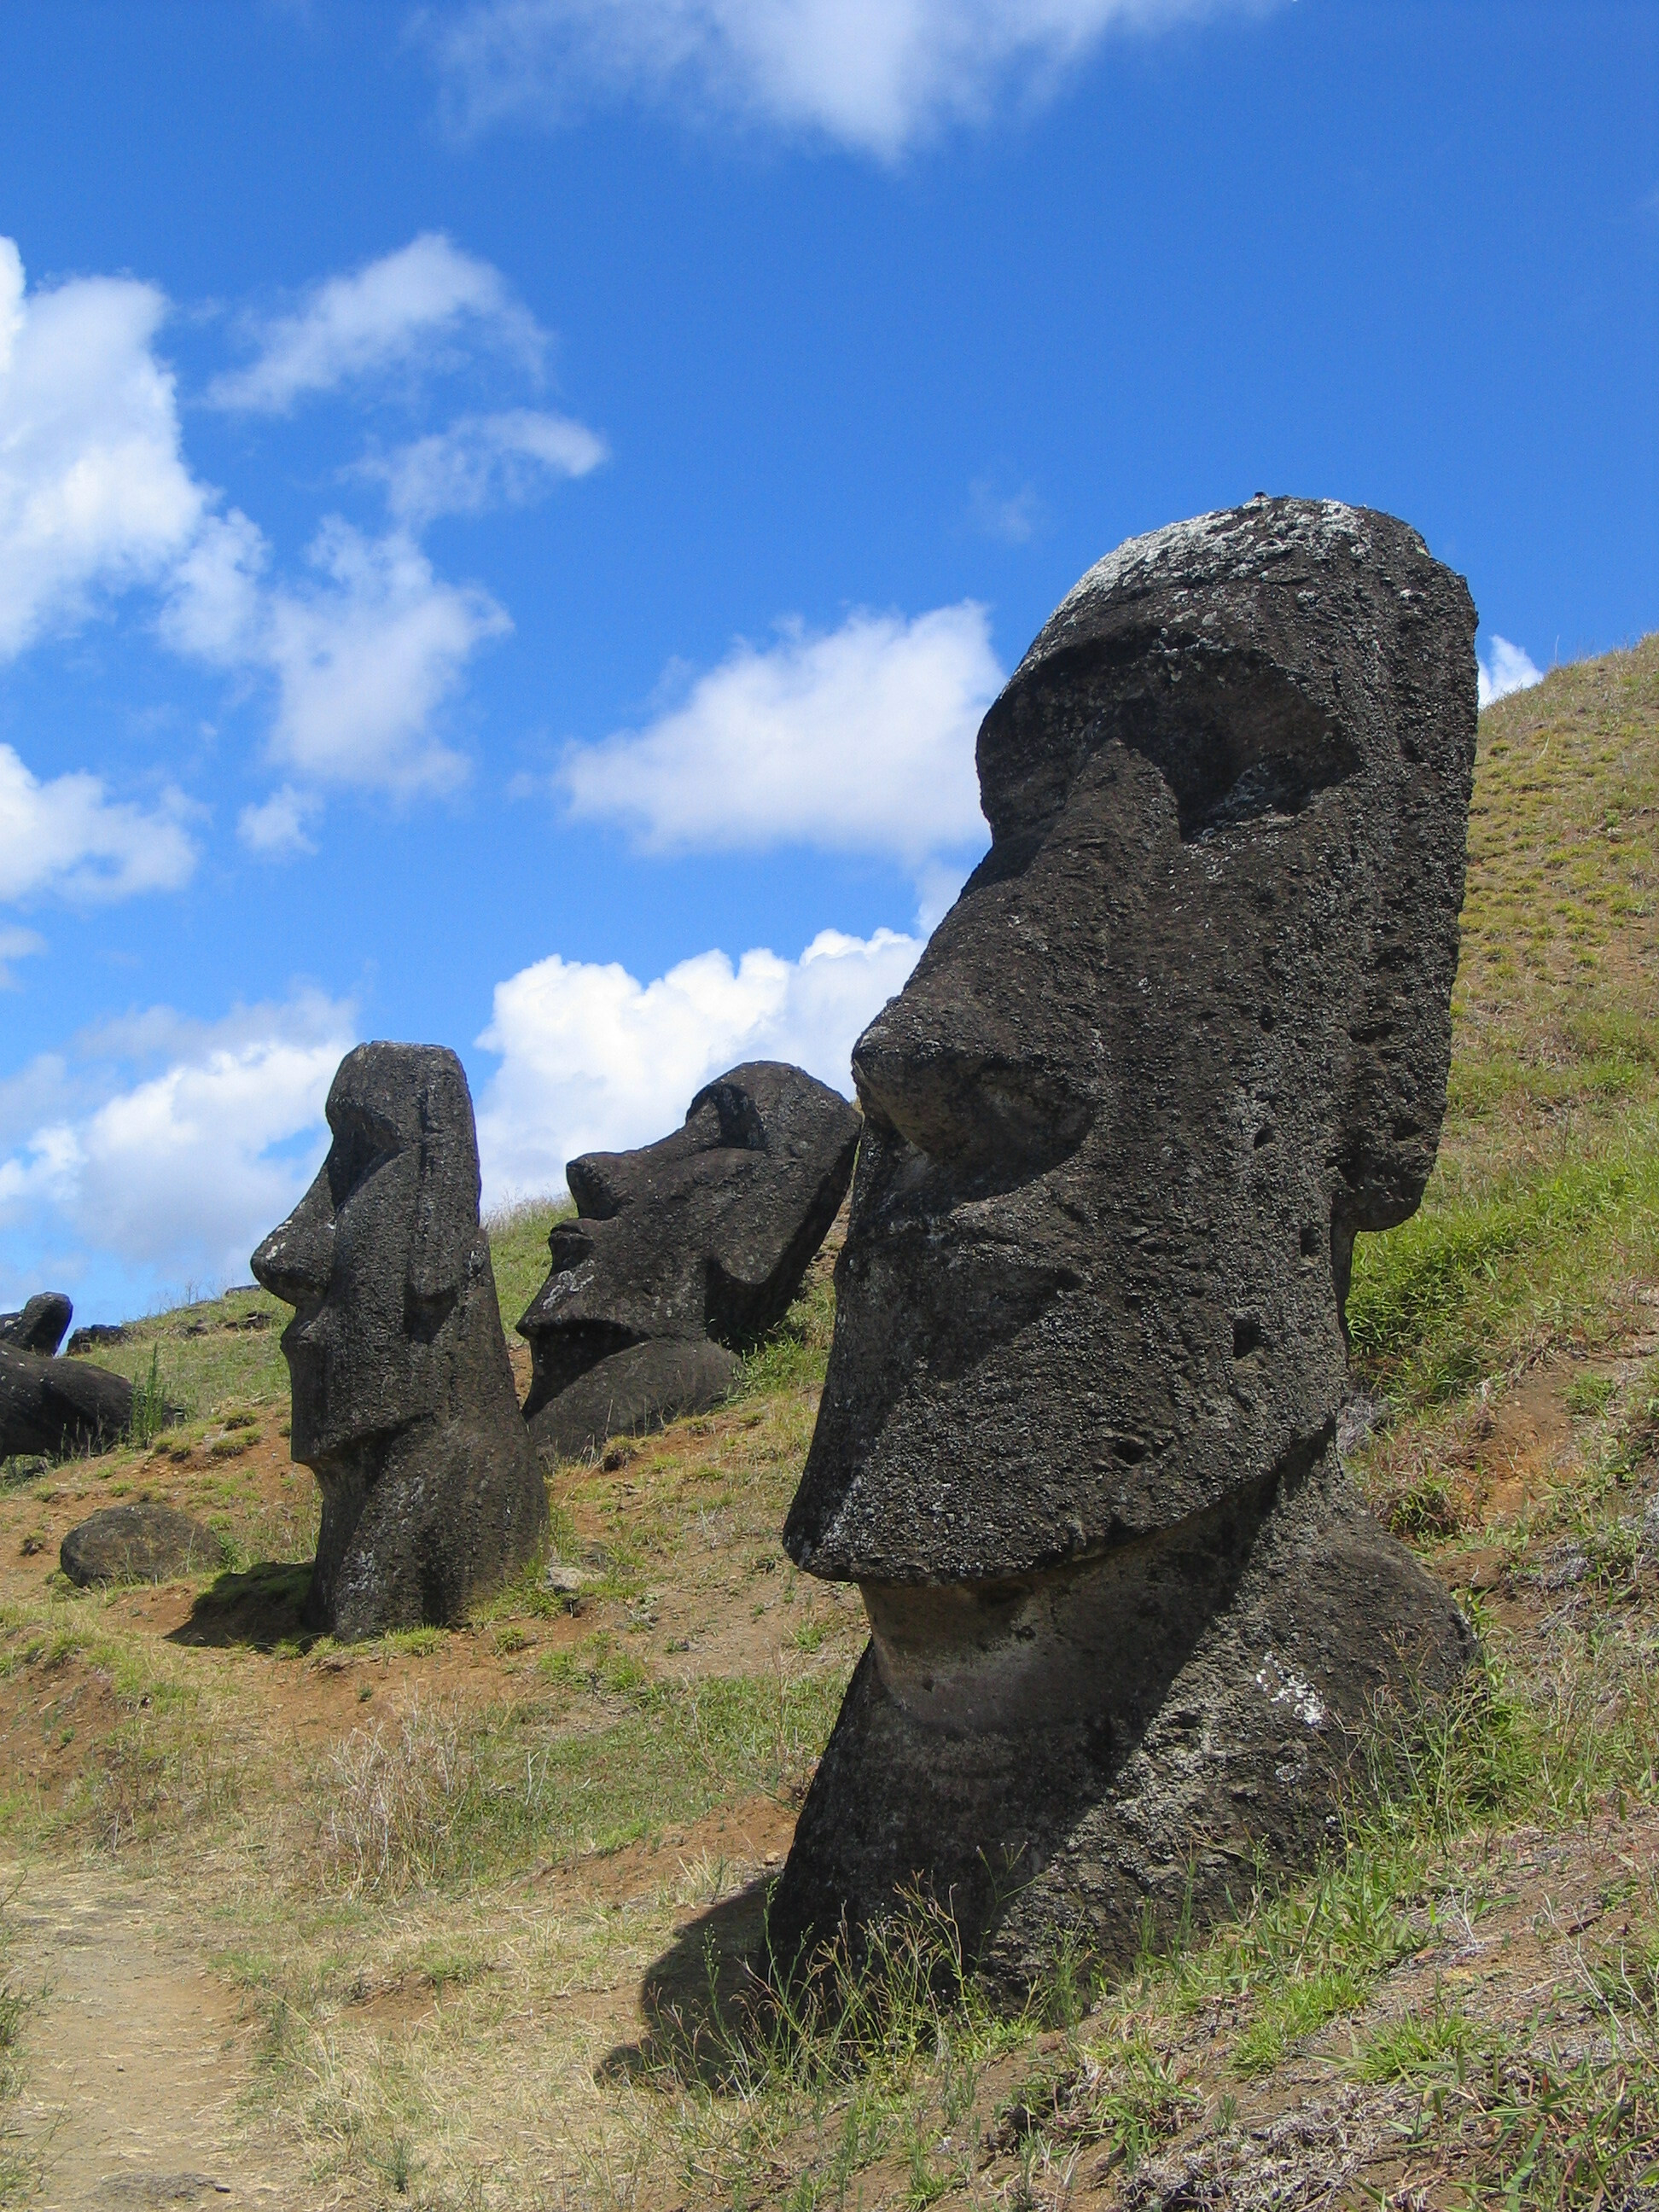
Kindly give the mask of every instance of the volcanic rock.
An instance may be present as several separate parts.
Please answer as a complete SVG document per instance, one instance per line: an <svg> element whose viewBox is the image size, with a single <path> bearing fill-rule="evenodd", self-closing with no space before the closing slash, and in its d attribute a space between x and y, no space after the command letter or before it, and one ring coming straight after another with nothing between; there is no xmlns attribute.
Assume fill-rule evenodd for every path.
<svg viewBox="0 0 1659 2212"><path fill-rule="evenodd" d="M139 1581L158 1582L221 1565L223 1549L218 1539L190 1516L166 1504L142 1502L116 1505L98 1511L65 1534L59 1553L64 1574L78 1585Z"/></svg>
<svg viewBox="0 0 1659 2212"><path fill-rule="evenodd" d="M0 1342L0 1458L40 1453L56 1458L105 1448L125 1434L131 1419L132 1385L124 1378L82 1361L42 1356Z"/></svg>
<svg viewBox="0 0 1659 2212"><path fill-rule="evenodd" d="M64 1349L66 1356L77 1357L95 1350L123 1343L128 1340L131 1333L125 1324L90 1324L74 1330Z"/></svg>
<svg viewBox="0 0 1659 2212"><path fill-rule="evenodd" d="M479 1173L472 1107L465 1074L454 1054L439 1048L378 1042L357 1048L341 1063L328 1098L331 1150L305 1199L252 1255L258 1283L296 1310L282 1339L293 1385L292 1456L315 1471L323 1493L321 1526L306 1619L343 1641L422 1622L452 1624L531 1555L547 1526L545 1489L519 1409L499 1315L488 1243L478 1220Z"/></svg>
<svg viewBox="0 0 1659 2212"><path fill-rule="evenodd" d="M821 1413L784 1542L804 1570L860 1584L873 1634L810 1795L772 1915L784 1948L880 1917L914 1880L948 1898L991 1974L1018 1985L1064 1928L1113 1962L1132 1955L1143 1918L1216 1909L1253 1859L1305 1864L1324 1840L1352 1736L1380 1695L1431 1696L1456 1681L1473 1646L1456 1608L1359 1506L1334 1449L1347 1384L1344 1312L1355 1233L1393 1227L1415 1210L1434 1159L1443 1109L1476 715L1474 609L1466 588L1401 521L1337 504L1263 498L1129 542L1090 572L1051 617L981 726L977 759L992 845L902 993L864 1032L853 1061L866 1119Z"/></svg>
<svg viewBox="0 0 1659 2212"><path fill-rule="evenodd" d="M835 1091L793 1066L759 1061L734 1068L696 1093L681 1128L653 1146L622 1154L589 1154L571 1162L566 1172L578 1214L556 1223L550 1235L550 1275L517 1325L533 1349L533 1377L524 1410L539 1449L562 1455L715 1401L736 1374L734 1358L783 1316L845 1197L860 1131L858 1112Z"/></svg>
<svg viewBox="0 0 1659 2212"><path fill-rule="evenodd" d="M73 1309L70 1297L62 1292L50 1291L33 1294L19 1312L0 1314L0 1342L47 1357L57 1355L72 1317Z"/></svg>

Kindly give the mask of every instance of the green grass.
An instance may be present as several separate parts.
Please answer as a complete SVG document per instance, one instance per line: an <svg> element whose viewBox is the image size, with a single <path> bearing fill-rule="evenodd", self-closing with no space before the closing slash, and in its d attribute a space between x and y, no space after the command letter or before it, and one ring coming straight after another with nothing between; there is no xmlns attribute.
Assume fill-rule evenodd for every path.
<svg viewBox="0 0 1659 2212"><path fill-rule="evenodd" d="M350 1890L399 1893L412 1887L496 1879L527 1865L608 1851L699 1818L714 1806L780 1788L809 1772L845 1689L842 1673L703 1678L684 1683L664 1683L608 1638L594 1637L579 1654L556 1654L544 1677L564 1698L556 1708L523 1704L465 1723L442 1705L415 1703L391 1720L361 1724L335 1752L321 1800L327 1807L325 1855L335 1879Z"/></svg>
<svg viewBox="0 0 1659 2212"><path fill-rule="evenodd" d="M822 1386L834 1329L835 1304L832 1284L825 1278L810 1285L773 1330L744 1358L741 1372L732 1395L735 1400L748 1400Z"/></svg>
<svg viewBox="0 0 1659 2212"><path fill-rule="evenodd" d="M555 1222L569 1215L574 1208L568 1195L550 1195L518 1200L486 1216L484 1224L489 1238L492 1266L503 1327L512 1342L517 1322L546 1279L549 1268L547 1238Z"/></svg>
<svg viewBox="0 0 1659 2212"><path fill-rule="evenodd" d="M1348 1319L1353 1356L1368 1379L1409 1407L1442 1404L1527 1355L1553 1346L1596 1341L1612 1301L1626 1284L1659 1273L1659 1117L1644 1112L1547 1171L1514 1173L1502 1188L1471 1200L1432 1188L1417 1216L1386 1236L1358 1239Z"/></svg>

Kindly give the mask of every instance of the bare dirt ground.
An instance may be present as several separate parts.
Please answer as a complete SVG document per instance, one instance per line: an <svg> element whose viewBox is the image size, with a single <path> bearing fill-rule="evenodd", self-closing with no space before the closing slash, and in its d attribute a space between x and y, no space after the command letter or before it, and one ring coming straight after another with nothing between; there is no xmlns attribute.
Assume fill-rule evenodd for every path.
<svg viewBox="0 0 1659 2212"><path fill-rule="evenodd" d="M240 2110L254 2080L253 2030L246 2006L204 1963L191 1937L189 1912L153 1885L128 1886L105 1867L52 1868L39 1863L0 1873L11 1896L12 1968L16 1981L36 1996L29 2036L29 2064L17 2118L21 2134L39 2162L39 2204L52 2209L217 2204L238 2208L290 2203L279 2156L241 2124Z"/></svg>

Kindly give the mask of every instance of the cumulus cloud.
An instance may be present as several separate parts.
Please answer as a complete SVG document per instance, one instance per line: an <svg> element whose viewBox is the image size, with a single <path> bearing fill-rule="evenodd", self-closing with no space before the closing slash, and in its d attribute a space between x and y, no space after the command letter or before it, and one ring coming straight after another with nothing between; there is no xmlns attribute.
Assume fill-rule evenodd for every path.
<svg viewBox="0 0 1659 2212"><path fill-rule="evenodd" d="M209 499L181 459L173 378L156 358L152 345L167 304L155 287L125 279L79 279L29 295L17 245L0 236L0 658L20 653L46 630L82 620L100 595L162 578L197 536Z"/></svg>
<svg viewBox="0 0 1659 2212"><path fill-rule="evenodd" d="M313 288L296 311L255 327L258 354L246 368L216 378L207 394L212 403L228 409L278 414L287 412L298 399L375 374L439 361L465 328L496 351L505 351L532 374L540 374L546 337L492 264L461 251L442 233L428 233L351 274L334 276Z"/></svg>
<svg viewBox="0 0 1659 2212"><path fill-rule="evenodd" d="M984 607L968 601L907 620L859 611L827 635L790 623L765 650L740 641L724 662L694 682L688 696L641 732L621 732L596 745L572 748L557 775L575 816L617 820L633 830L647 848L750 849L796 842L832 850L880 852L916 866L943 848L984 842L973 752L978 722L1001 682Z"/></svg>
<svg viewBox="0 0 1659 2212"><path fill-rule="evenodd" d="M88 773L70 773L46 781L37 779L11 747L0 744L0 901L11 902L48 892L89 902L177 887L189 878L197 854L184 824L189 809L181 794L169 791L154 808L111 799L101 780Z"/></svg>
<svg viewBox="0 0 1659 2212"><path fill-rule="evenodd" d="M1478 657L1478 690L1480 708L1485 708L1498 700L1543 681L1545 672L1538 669L1523 648L1494 634L1489 654Z"/></svg>
<svg viewBox="0 0 1659 2212"><path fill-rule="evenodd" d="M14 1268L33 1250L49 1249L65 1265L141 1287L245 1280L252 1248L293 1206L327 1146L322 1109L336 1066L356 1038L353 1008L309 992L283 1004L241 1007L216 1024L189 1023L162 1008L79 1040L72 1066L56 1057L31 1072L27 1101L39 1110L58 1105L21 1134L8 1131L0 1166L0 1222Z"/></svg>
<svg viewBox="0 0 1659 2212"><path fill-rule="evenodd" d="M580 478L610 458L604 437L573 419L531 410L514 410L482 416L464 416L446 429L358 464L356 472L384 482L390 512L404 526L416 532L441 515L476 514L499 504L524 504L543 493L551 477Z"/></svg>
<svg viewBox="0 0 1659 2212"><path fill-rule="evenodd" d="M445 583L412 540L400 532L371 540L337 519L325 524L310 555L322 581L311 590L280 589L271 595L258 656L276 674L280 700L269 746L273 758L313 781L378 787L400 794L452 790L468 773L465 760L444 743L434 724L438 711L458 687L466 662L479 644L511 629L507 613L482 589Z"/></svg>
<svg viewBox="0 0 1659 2212"><path fill-rule="evenodd" d="M480 1097L478 1125L486 1201L564 1188L565 1162L589 1149L620 1149L653 1140L677 1126L695 1091L728 1066L756 1057L789 1060L850 1096L850 1049L869 1019L902 987L922 949L921 939L883 929L866 940L825 930L793 962L766 950L750 950L735 963L721 951L702 952L643 984L619 964L571 963L550 956L495 987L492 1022L477 1042L501 1061Z"/></svg>
<svg viewBox="0 0 1659 2212"><path fill-rule="evenodd" d="M1215 12L1260 12L1272 0L489 0L457 15L428 10L423 19L454 122L465 131L521 113L556 119L589 97L640 92L699 113L709 112L823 137L889 161L952 121L982 121L1006 98L1042 96L1113 31L1150 32Z"/></svg>

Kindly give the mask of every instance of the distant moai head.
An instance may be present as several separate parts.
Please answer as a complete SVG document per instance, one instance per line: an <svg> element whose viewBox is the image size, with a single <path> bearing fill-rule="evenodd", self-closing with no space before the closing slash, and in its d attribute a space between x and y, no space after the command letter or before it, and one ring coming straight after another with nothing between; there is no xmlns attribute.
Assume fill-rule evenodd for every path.
<svg viewBox="0 0 1659 2212"><path fill-rule="evenodd" d="M531 1417L598 1364L643 1342L713 1340L736 1352L781 1320L846 1194L860 1127L857 1113L840 1094L792 1064L750 1061L727 1071L696 1093L681 1127L654 1144L623 1153L590 1153L570 1161L566 1172L577 1212L556 1223L549 1237L550 1273L517 1325L533 1349L535 1378L525 1409Z"/></svg>
<svg viewBox="0 0 1659 2212"><path fill-rule="evenodd" d="M480 1180L472 1109L465 1073L454 1053L442 1048L378 1042L356 1048L340 1064L325 1108L333 1142L321 1170L293 1213L261 1243L252 1261L257 1280L296 1310L282 1340L292 1376L294 1458L309 1464L430 1415L453 1413L454 1361L451 1325L465 1286L489 1267L488 1246L478 1220Z"/></svg>
<svg viewBox="0 0 1659 2212"><path fill-rule="evenodd" d="M1476 715L1474 609L1465 586L1398 520L1334 503L1262 499L1130 541L1091 571L1054 612L982 724L977 766L994 842L902 991L863 1033L853 1062L866 1120L821 1415L785 1542L802 1567L870 1586L981 1581L1095 1555L1187 1519L1328 1434L1346 1383L1343 1308L1354 1232L1394 1226L1415 1209L1434 1158L1443 1106Z"/></svg>
<svg viewBox="0 0 1659 2212"><path fill-rule="evenodd" d="M292 1455L315 1470L323 1494L318 1547L306 1613L309 1623L345 1639L426 1621L452 1623L532 1553L546 1525L547 1499L516 1397L497 1307L488 1240L478 1220L479 1170L471 1097L459 1059L446 1048L374 1042L348 1054L333 1082L325 1109L333 1139L325 1164L297 1208L252 1255L257 1279L296 1310L282 1340L292 1380Z"/></svg>

